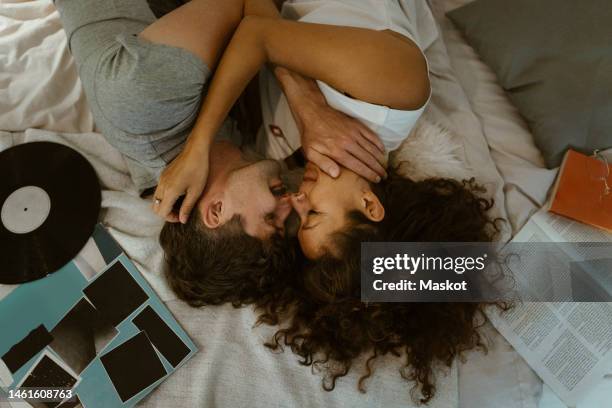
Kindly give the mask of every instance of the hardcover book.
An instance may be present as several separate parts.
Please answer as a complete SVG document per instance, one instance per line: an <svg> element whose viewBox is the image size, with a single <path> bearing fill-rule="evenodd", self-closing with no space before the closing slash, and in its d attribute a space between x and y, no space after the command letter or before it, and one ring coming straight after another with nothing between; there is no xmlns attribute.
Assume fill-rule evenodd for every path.
<svg viewBox="0 0 612 408"><path fill-rule="evenodd" d="M573 150L568 150L559 171L556 184L553 189L549 211L607 231L612 233L612 193L609 189L612 185L612 179L607 161L600 155L588 156Z"/></svg>

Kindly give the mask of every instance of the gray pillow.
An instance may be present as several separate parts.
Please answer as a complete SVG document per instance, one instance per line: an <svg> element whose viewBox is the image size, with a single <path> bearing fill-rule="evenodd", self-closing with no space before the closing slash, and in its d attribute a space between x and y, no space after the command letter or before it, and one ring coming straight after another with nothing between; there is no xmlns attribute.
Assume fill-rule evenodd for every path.
<svg viewBox="0 0 612 408"><path fill-rule="evenodd" d="M492 68L505 91L527 121L549 168L559 166L566 149L570 147L591 154L593 149L612 147L612 0L477 0L447 14L487 64Z"/></svg>

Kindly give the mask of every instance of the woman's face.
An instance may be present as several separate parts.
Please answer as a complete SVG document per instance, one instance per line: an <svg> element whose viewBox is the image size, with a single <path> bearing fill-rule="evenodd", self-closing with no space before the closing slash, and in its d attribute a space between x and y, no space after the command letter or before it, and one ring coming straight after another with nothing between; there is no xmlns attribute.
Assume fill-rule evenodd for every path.
<svg viewBox="0 0 612 408"><path fill-rule="evenodd" d="M384 208L371 189L368 181L348 169L342 168L338 177L334 179L311 163L306 165L303 181L298 192L291 197L292 206L299 216L301 223L298 233L298 238L303 252L308 259L317 259L327 252L334 254L335 250L332 235L346 227L348 220L347 216L351 211L358 210L371 220L377 222L384 218Z"/></svg>

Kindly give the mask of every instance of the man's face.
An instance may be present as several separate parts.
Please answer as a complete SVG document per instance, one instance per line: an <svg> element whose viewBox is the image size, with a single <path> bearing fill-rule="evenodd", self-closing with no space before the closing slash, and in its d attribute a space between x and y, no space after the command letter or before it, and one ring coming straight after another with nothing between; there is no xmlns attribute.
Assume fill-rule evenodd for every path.
<svg viewBox="0 0 612 408"><path fill-rule="evenodd" d="M292 209L289 198L280 176L280 164L273 160L262 160L256 162L252 162L232 172L228 179L225 192L225 204L228 211L228 219L237 214L241 216L244 229L247 234L260 239L266 240L276 233L284 235L284 223Z"/></svg>

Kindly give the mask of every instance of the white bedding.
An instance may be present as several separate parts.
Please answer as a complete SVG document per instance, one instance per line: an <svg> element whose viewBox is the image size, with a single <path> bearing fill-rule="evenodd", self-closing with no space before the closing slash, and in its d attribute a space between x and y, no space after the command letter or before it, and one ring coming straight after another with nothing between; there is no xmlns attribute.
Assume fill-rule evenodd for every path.
<svg viewBox="0 0 612 408"><path fill-rule="evenodd" d="M442 17L444 13L474 0L432 0L434 12L441 23L453 70L462 86L475 113L479 119L490 149L491 156L504 180L505 201L504 205L514 233L522 227L531 215L545 203L551 186L557 173L557 169L547 169L524 120L512 104L499 84L492 70L480 60L478 55L449 20ZM538 398L541 382L521 358L498 333L496 337L503 351L493 358L471 357L466 364L459 366L460 391L479 399L460 400L462 406L531 406L535 395L538 408L567 408L545 383ZM594 388L576 408L600 408L609 407L612 393L612 376ZM509 375L515 375L515 382L509 382L504 379ZM468 370L477 372L473 377L466 374ZM491 392L483 393L481 389L486 389ZM523 405L517 403L523 397Z"/></svg>
<svg viewBox="0 0 612 408"><path fill-rule="evenodd" d="M430 4L441 29L454 73L464 92L470 106L478 120L490 151L490 155L503 179L503 201L497 200L497 205L503 208L513 234L519 230L533 212L543 204L556 172L545 169L541 156L526 125L497 82L494 74L479 58L448 19L444 17L445 12L465 4L471 0L433 0ZM465 363L459 365L460 397L461 406L487 407L492 406L515 407L538 407L542 386L542 382L522 358L496 330L490 327L486 330L490 335L493 347L489 355L484 356L479 353L470 353Z"/></svg>
<svg viewBox="0 0 612 408"><path fill-rule="evenodd" d="M413 407L409 396L410 387L398 375L399 359L389 357L376 362L376 375L367 382L368 393L361 394L356 387L363 361L357 362L349 375L339 381L333 393L322 391L320 375L311 373L311 369L298 364L297 358L289 351L276 355L263 347L263 343L272 337L275 328L264 326L253 328L256 318L251 308L234 309L230 305L195 309L176 299L161 276L162 254L156 239L162 223L149 210L149 202L138 198L122 158L98 133L68 134L31 129L21 133L0 132L0 151L21 143L47 140L69 145L84 154L95 168L102 185L102 219L112 234L158 293L169 309L190 335L200 350L189 362L163 383L140 406L165 408L170 407L328 407ZM455 364L450 370L440 370L438 374L438 391L430 406L437 408L458 408L458 389L457 368ZM12 286L0 285L0 299L12 290Z"/></svg>
<svg viewBox="0 0 612 408"><path fill-rule="evenodd" d="M524 120L512 104L499 84L493 71L481 61L474 49L466 42L461 34L448 19L442 17L444 13L472 1L473 0L434 0L433 3L443 28L444 37L455 74L462 86L473 110L480 121L491 152L491 156L504 180L505 201L504 203L514 234L522 227L530 215L544 204L550 186L558 171L546 169L542 157Z"/></svg>
<svg viewBox="0 0 612 408"><path fill-rule="evenodd" d="M76 69L74 61L68 50L58 13L49 0L28 1L24 0L0 0L0 130L9 131L17 131L33 128L67 132L90 132L94 130L93 118L89 110Z"/></svg>
<svg viewBox="0 0 612 408"><path fill-rule="evenodd" d="M300 406L409 407L408 387L399 380L396 363L379 361L375 376L368 383L368 393L364 395L355 390L356 370L340 381L335 392L327 393L320 388L320 376L299 365L291 351L276 356L260 346L271 332L269 328L251 329L255 318L251 310L226 307L192 309L176 299L162 278L163 257L156 239L161 223L149 210L149 203L138 198L121 156L97 133L67 134L57 132L92 132L93 125L72 60L69 56L57 14L47 0L31 1L1 0L0 10L0 129L14 133L0 132L0 151L15 144L37 140L51 140L70 145L85 154L95 167L103 185L102 220L202 350L195 358L159 387L142 405L151 407L184 406ZM479 181L486 185L497 204L493 215L511 220L501 235L506 240L543 201L554 174L542 169L539 155L524 124L500 91L489 71L473 65L477 59L442 17L441 11L456 4L459 0L436 0L434 13L444 27L444 35L426 52L432 71L433 99L426 116L453 131L462 140L464 158ZM536 407L541 383L516 353L493 328L485 329L492 342L490 354L469 353L467 361L440 378L438 395L430 407ZM0 297L11 288L0 287ZM35 130L31 127L55 131Z"/></svg>

